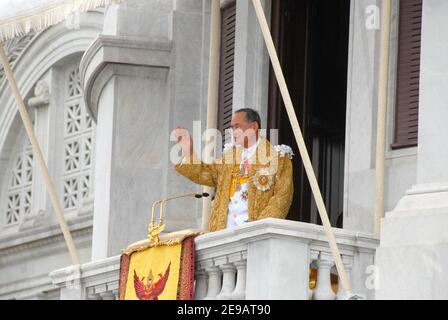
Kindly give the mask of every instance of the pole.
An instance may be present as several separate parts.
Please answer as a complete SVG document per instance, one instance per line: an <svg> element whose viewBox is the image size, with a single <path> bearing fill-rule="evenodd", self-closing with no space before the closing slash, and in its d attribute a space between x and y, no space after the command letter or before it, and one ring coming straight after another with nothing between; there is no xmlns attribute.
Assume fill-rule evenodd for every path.
<svg viewBox="0 0 448 320"><path fill-rule="evenodd" d="M220 48L220 24L221 20L220 5L220 0L211 0L211 14L210 37L210 49L209 68L208 91L207 120L207 129L216 128L217 109L218 101L218 87ZM207 231L210 217L211 205L211 196L203 199L202 218L202 229ZM212 193L211 187L204 187L202 192L210 194ZM206 163L210 163L210 156L207 152L204 159Z"/></svg>
<svg viewBox="0 0 448 320"><path fill-rule="evenodd" d="M383 0L382 4L381 35L380 59L379 90L377 117L377 133L376 156L376 179L375 202L375 219L374 228L375 234L380 235L381 219L384 213L384 191L385 169L385 157L387 108L387 103L389 52L390 28L391 2L390 0Z"/></svg>
<svg viewBox="0 0 448 320"><path fill-rule="evenodd" d="M342 260L328 216L319 187L303 137L286 83L284 76L267 22L260 0L252 0L268 51L275 74L287 112L305 169L323 225L335 263L339 276L340 281L347 294L350 290L349 283Z"/></svg>
<svg viewBox="0 0 448 320"><path fill-rule="evenodd" d="M33 149L34 157L36 158L37 164L41 172L52 202L56 216L60 226L67 246L73 263L75 265L81 264L69 230L64 217L63 211L61 206L51 178L34 131L29 115L27 111L22 97L20 93L8 59L2 42L0 42L0 61L3 65L8 82L13 93L25 128Z"/></svg>

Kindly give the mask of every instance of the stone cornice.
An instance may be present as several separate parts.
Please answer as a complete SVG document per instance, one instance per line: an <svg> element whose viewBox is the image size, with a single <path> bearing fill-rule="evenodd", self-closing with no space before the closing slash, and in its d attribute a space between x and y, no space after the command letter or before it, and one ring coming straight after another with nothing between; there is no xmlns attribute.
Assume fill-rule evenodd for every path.
<svg viewBox="0 0 448 320"><path fill-rule="evenodd" d="M51 244L65 242L59 226L56 223L55 225L38 228L21 232L12 236L6 237L0 239L0 257L3 256L42 247L47 246ZM69 228L74 239L92 234L92 217L81 218L74 221L68 221Z"/></svg>
<svg viewBox="0 0 448 320"><path fill-rule="evenodd" d="M162 40L149 41L141 38L105 35L100 34L86 51L80 63L80 73L83 86L86 105L94 120L97 121L98 101L102 90L104 86L104 81L98 81L107 65L111 64L128 65L132 66L169 68L172 63L171 50L172 52L172 41Z"/></svg>
<svg viewBox="0 0 448 320"><path fill-rule="evenodd" d="M28 296L37 294L37 292L44 292L48 290L52 290L57 289L52 283L51 278L46 274L42 274L29 278L25 278L21 280L12 282L13 283L2 284L0 287L0 295L1 299L7 299L11 298L20 299L26 299Z"/></svg>
<svg viewBox="0 0 448 320"><path fill-rule="evenodd" d="M37 108L48 105L50 100L50 91L49 86L45 80L39 80L36 85L34 92L34 96L32 97L28 100L28 104L30 107Z"/></svg>

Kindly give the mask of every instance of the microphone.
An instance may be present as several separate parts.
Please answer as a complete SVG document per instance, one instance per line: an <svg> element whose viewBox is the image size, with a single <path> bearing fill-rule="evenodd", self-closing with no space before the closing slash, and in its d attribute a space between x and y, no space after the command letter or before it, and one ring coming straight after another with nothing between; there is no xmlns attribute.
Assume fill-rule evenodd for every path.
<svg viewBox="0 0 448 320"><path fill-rule="evenodd" d="M151 225L153 226L155 225L154 221L155 219L154 214L155 216L155 205L160 204L159 224L163 224L163 217L164 207L166 203L166 202L177 199L188 197L194 197L198 199L205 197L207 197L210 195L207 193L198 194L196 193L190 193L182 195L169 197L165 199L155 201L152 206Z"/></svg>
<svg viewBox="0 0 448 320"><path fill-rule="evenodd" d="M204 196L204 198L209 196L209 194L207 193L203 193L201 194L197 194L196 193L195 198L203 198Z"/></svg>
<svg viewBox="0 0 448 320"><path fill-rule="evenodd" d="M148 236L150 240L156 243L159 241L158 234L162 232L165 228L165 225L163 223L163 217L164 207L166 202L177 199L187 197L194 197L198 199L209 196L209 194L207 193L198 194L194 193L183 194L185 195L174 196L164 199L155 201L152 206L151 222L148 227L149 232ZM159 222L157 226L155 224L155 206L160 203L160 211Z"/></svg>

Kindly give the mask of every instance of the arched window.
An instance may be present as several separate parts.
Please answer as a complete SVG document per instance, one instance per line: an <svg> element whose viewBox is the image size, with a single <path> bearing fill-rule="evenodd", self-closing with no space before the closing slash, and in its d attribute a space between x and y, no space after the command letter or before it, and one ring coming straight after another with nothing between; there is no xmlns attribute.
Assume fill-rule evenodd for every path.
<svg viewBox="0 0 448 320"><path fill-rule="evenodd" d="M25 134L24 129L21 135L20 133L16 146L17 147L12 160L11 169L9 179L7 179L8 186L7 187L6 206L4 224L8 226L19 224L24 216L30 213L32 201L32 187L34 162L32 149L27 136Z"/></svg>
<svg viewBox="0 0 448 320"><path fill-rule="evenodd" d="M79 72L79 56L78 59L69 59L62 65L54 67L55 81L49 81L53 98L49 108L42 106L30 106L30 115L36 115L37 122L36 133L47 159L47 165L57 188L64 214L68 214L67 219L74 219L82 215L89 215L93 213L93 175L94 137L95 125L85 107ZM24 220L30 220L44 218L37 213L51 207L45 185L36 173L31 145L23 128L16 141L10 141L14 146L2 183L2 193L0 207L2 215L1 224L5 227L17 226L21 229L33 227L33 222L23 225Z"/></svg>
<svg viewBox="0 0 448 320"><path fill-rule="evenodd" d="M92 119L89 115L83 102L81 82L80 81L78 65L76 64L68 67L65 71L64 121L63 148L62 185L63 183L63 208L66 210L73 210L80 209L83 201L91 196L92 184L92 157L93 145L94 125Z"/></svg>

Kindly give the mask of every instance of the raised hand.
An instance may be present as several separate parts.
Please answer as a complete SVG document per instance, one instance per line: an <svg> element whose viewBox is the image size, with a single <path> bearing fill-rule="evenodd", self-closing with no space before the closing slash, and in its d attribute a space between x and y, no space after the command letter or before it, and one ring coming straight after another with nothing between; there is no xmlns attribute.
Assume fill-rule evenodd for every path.
<svg viewBox="0 0 448 320"><path fill-rule="evenodd" d="M184 156L190 156L190 155L193 151L193 142L192 138L188 133L188 132L185 128L178 126L175 130L175 135L177 139L177 141L182 150Z"/></svg>

